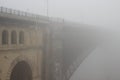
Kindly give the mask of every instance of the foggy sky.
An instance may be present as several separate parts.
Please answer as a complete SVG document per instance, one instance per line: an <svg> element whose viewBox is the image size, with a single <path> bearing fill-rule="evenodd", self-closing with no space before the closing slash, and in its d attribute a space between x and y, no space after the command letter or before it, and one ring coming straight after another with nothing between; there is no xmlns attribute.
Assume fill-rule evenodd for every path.
<svg viewBox="0 0 120 80"><path fill-rule="evenodd" d="M119 27L120 25L120 14L119 7L120 0L48 0L49 2L49 16L51 16L63 18L65 19L83 23L95 25L103 27ZM38 13L44 15L46 15L47 12L46 7L47 9L46 4L47 0L0 0L0 5L16 9L18 9L34 13Z"/></svg>

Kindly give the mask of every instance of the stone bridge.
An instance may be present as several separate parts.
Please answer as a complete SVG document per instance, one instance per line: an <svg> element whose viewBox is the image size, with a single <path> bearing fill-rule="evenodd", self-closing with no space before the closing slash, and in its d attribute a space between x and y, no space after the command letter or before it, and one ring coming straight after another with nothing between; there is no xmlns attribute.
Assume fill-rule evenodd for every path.
<svg viewBox="0 0 120 80"><path fill-rule="evenodd" d="M93 28L92 27L88 25L80 24L75 23L66 21L62 19L48 17L39 15L11 9L8 8L0 7L0 59L0 80L28 80L69 80L71 76L77 68L93 49L96 47L98 38L95 36L98 36L97 31L97 29Z"/></svg>

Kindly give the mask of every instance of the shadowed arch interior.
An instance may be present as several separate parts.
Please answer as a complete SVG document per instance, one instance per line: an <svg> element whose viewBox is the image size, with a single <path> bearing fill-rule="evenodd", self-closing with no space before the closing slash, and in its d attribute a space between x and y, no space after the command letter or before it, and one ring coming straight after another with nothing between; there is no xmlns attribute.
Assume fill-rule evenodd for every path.
<svg viewBox="0 0 120 80"><path fill-rule="evenodd" d="M12 31L11 34L11 42L12 44L16 44L17 42L17 35L16 31Z"/></svg>
<svg viewBox="0 0 120 80"><path fill-rule="evenodd" d="M22 44L24 43L24 32L22 31L20 31L19 36L19 43Z"/></svg>
<svg viewBox="0 0 120 80"><path fill-rule="evenodd" d="M5 29L2 33L2 44L8 44L8 31L6 30Z"/></svg>
<svg viewBox="0 0 120 80"><path fill-rule="evenodd" d="M29 65L29 64L24 61L20 61L22 62L17 63L13 69L10 77L10 80L32 80L32 71Z"/></svg>

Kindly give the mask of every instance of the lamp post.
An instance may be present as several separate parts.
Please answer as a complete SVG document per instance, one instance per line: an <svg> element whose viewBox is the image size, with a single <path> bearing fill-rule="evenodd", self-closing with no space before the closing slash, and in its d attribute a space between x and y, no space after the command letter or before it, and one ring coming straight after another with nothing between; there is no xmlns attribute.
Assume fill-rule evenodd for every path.
<svg viewBox="0 0 120 80"><path fill-rule="evenodd" d="M47 17L49 17L49 1L47 0Z"/></svg>

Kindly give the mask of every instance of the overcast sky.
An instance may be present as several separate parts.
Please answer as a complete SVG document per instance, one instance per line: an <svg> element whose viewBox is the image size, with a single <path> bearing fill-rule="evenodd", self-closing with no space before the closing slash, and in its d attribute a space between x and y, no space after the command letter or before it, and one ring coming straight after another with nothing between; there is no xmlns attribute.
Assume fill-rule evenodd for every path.
<svg viewBox="0 0 120 80"><path fill-rule="evenodd" d="M120 4L119 6L120 0L49 0L49 16L59 17L62 18L78 22L89 24L100 26L109 27L115 27L115 26L119 27L120 25L120 10L119 12ZM47 9L46 4L47 0L0 0L0 5L3 6L9 7L11 8L18 9L34 13L37 13L42 15L46 15L47 12L46 7Z"/></svg>

